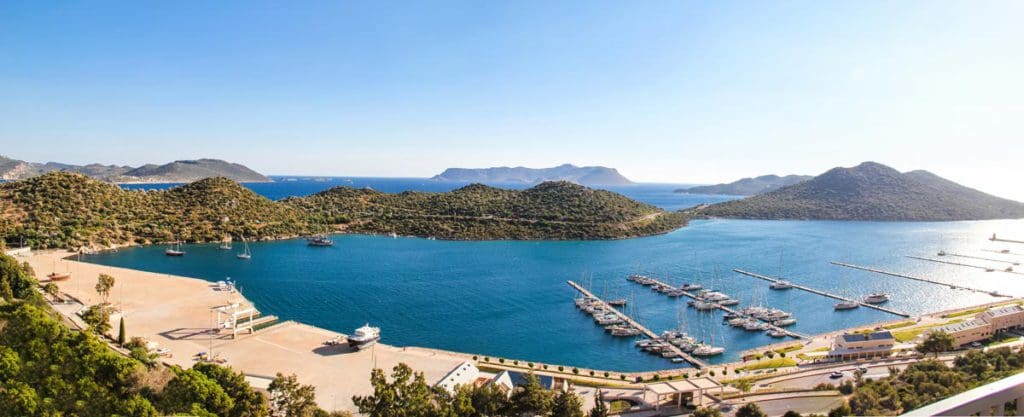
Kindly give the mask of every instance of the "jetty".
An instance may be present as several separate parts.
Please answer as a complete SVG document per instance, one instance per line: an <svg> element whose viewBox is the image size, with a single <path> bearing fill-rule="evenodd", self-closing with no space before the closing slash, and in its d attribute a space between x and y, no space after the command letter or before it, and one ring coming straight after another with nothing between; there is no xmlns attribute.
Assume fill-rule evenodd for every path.
<svg viewBox="0 0 1024 417"><path fill-rule="evenodd" d="M1011 298L1011 296L997 293L999 292L968 287L960 285L942 282L895 272L887 271L869 267L855 265L836 261L832 261L831 264L838 266L865 271L885 275L945 286L954 289L963 290L987 294L996 297L1002 297Z"/></svg>
<svg viewBox="0 0 1024 417"><path fill-rule="evenodd" d="M861 306L904 317L911 317L910 314L902 312L876 305L862 302L858 300L851 299L835 294L794 283L791 281L786 281L794 288L815 294L842 301L857 303ZM734 272L744 275L775 283L783 280L739 269L733 269Z"/></svg>
<svg viewBox="0 0 1024 417"><path fill-rule="evenodd" d="M630 325L641 331L641 333L652 340L659 339L660 336L619 310L613 308L602 299L598 297L582 286L571 280L566 282L584 296L594 300L606 307L606 310L612 312L624 321ZM704 368L709 367L707 363L685 352L673 345L669 344L666 346L687 362L699 368Z"/></svg>
<svg viewBox="0 0 1024 417"><path fill-rule="evenodd" d="M1005 255L1014 256L1024 256L1024 253L1014 252L1011 251L1007 249L1002 250L986 249L982 249L982 251L1001 254Z"/></svg>
<svg viewBox="0 0 1024 417"><path fill-rule="evenodd" d="M945 252L940 255L943 256L956 257L980 260L1002 263L1012 264L1010 265L1017 266L1021 263L1018 261L1007 260L983 257L979 256L968 255L953 253L945 253Z"/></svg>
<svg viewBox="0 0 1024 417"><path fill-rule="evenodd" d="M995 242L1004 242L1009 243L1024 244L1024 241L1018 240L1007 239L999 238L994 233L989 240Z"/></svg>
<svg viewBox="0 0 1024 417"><path fill-rule="evenodd" d="M908 255L907 258L937 263L985 270L987 272L1002 272L1020 275L1024 275L1024 273L1013 271L1011 266L1007 269L1002 269L983 266L943 260L925 257Z"/></svg>
<svg viewBox="0 0 1024 417"><path fill-rule="evenodd" d="M777 326L771 324L771 321L759 318L755 318L758 320L767 323L770 329L780 331L793 338L811 340L810 336L802 334ZM713 302L714 307L727 313L738 314L737 311L729 307ZM681 294L691 299L698 300L698 296L690 292L677 289ZM653 282L657 285L667 286L672 288L676 288L661 281L653 278L647 277L647 279Z"/></svg>

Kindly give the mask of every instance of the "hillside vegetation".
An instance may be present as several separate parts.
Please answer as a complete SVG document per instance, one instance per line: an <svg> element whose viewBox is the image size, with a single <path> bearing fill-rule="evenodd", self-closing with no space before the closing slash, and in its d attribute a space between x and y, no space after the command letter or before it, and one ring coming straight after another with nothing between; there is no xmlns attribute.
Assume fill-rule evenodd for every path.
<svg viewBox="0 0 1024 417"><path fill-rule="evenodd" d="M283 201L305 212L318 222L329 224L345 224L349 231L373 233L396 233L406 235L431 236L448 239L610 239L663 233L685 225L686 215L679 212L671 213L608 191L596 190L566 182L547 182L526 190L507 190L476 184L445 193L406 192L395 194L381 193L373 190L338 187L306 197L288 199Z"/></svg>
<svg viewBox="0 0 1024 417"><path fill-rule="evenodd" d="M683 213L669 213L611 192L596 190L564 182L542 184L519 192L474 184L448 193L410 192L387 194L365 189L336 188L306 197L273 202L226 178L210 178L162 191L131 191L75 173L53 172L28 179L0 184L0 233L5 241L18 245L23 238L26 244L39 248L73 248L131 243L154 243L180 240L190 242L216 241L226 237L257 239L282 238L336 229L365 233L390 233L450 239L610 239L663 233L685 225L686 217Z"/></svg>
<svg viewBox="0 0 1024 417"><path fill-rule="evenodd" d="M955 183L925 171L899 172L882 164L866 162L852 168L835 168L815 178L771 192L742 199L711 205L702 210L702 214L719 217L763 219L875 220L888 221L940 221L1024 218L1024 204L990 195Z"/></svg>
<svg viewBox="0 0 1024 417"><path fill-rule="evenodd" d="M94 164L78 165L55 162L37 163L13 159L0 155L0 179L9 180L25 179L51 172L60 171L83 174L100 180L114 182L185 183L213 177L224 177L241 182L269 182L270 179L240 164L214 159L180 160L161 165L149 164L138 167Z"/></svg>
<svg viewBox="0 0 1024 417"><path fill-rule="evenodd" d="M772 175L765 175L753 178L744 178L731 183L693 187L674 190L678 193L719 195L738 195L747 196L761 194L811 179L813 176L793 175L782 176Z"/></svg>

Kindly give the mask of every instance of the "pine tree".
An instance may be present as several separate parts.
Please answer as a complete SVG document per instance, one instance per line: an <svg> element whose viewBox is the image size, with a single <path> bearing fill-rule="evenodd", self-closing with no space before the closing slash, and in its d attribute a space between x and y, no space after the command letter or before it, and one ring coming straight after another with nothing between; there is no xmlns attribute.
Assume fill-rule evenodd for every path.
<svg viewBox="0 0 1024 417"><path fill-rule="evenodd" d="M590 410L589 417L607 417L609 411L607 407L604 402L602 390L598 389L595 399L595 406Z"/></svg>
<svg viewBox="0 0 1024 417"><path fill-rule="evenodd" d="M119 330L119 332L117 340L118 345L122 346L125 344L126 338L125 323L123 315L120 319Z"/></svg>

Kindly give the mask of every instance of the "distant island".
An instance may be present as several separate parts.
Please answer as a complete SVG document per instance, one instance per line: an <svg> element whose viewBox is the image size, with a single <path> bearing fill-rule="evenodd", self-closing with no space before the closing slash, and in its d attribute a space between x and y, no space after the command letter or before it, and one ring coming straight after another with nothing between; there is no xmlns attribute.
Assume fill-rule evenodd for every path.
<svg viewBox="0 0 1024 417"><path fill-rule="evenodd" d="M869 220L886 221L944 221L1024 218L1024 203L996 197L958 184L926 171L913 171L902 173L890 167L875 162L865 162L853 168L834 168L814 178L770 192L742 199L710 205L700 210L702 214L715 217L761 219Z"/></svg>
<svg viewBox="0 0 1024 417"><path fill-rule="evenodd" d="M0 184L0 237L12 244L23 241L35 248L99 248L127 244L147 244L176 241L209 242L229 237L254 240L286 238L331 231L401 235L472 240L505 239L615 239L664 233L686 225L688 212L668 212L609 191L597 190L566 182L546 182L526 190L507 190L476 184L445 193L406 192L395 194L339 186L313 195L272 201L225 177L208 178L174 188L152 191L130 190L77 173L56 171L25 179Z"/></svg>
<svg viewBox="0 0 1024 417"><path fill-rule="evenodd" d="M240 182L271 182L269 178L243 165L215 159L181 160L161 165L149 164L138 167L99 164L77 165L53 162L41 163L28 162L0 156L0 180L16 180L25 179L51 172L58 171L79 173L103 181L121 183L184 183L212 177L223 177Z"/></svg>
<svg viewBox="0 0 1024 417"><path fill-rule="evenodd" d="M514 183L535 184L547 181L565 181L588 186L629 185L634 183L612 168L597 166L578 167L571 164L565 164L550 168L502 167L480 168L449 168L432 178L433 180L489 184L505 184Z"/></svg>
<svg viewBox="0 0 1024 417"><path fill-rule="evenodd" d="M681 193L715 195L729 195L750 196L764 193L811 179L814 176L794 175L781 176L775 175L766 175L753 178L744 178L731 183L693 187L675 190L676 193Z"/></svg>

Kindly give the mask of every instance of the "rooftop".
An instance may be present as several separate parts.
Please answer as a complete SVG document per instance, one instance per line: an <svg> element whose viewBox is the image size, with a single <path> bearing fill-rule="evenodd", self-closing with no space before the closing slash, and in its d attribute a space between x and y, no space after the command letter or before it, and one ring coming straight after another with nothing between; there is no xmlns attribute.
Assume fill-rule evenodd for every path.
<svg viewBox="0 0 1024 417"><path fill-rule="evenodd" d="M955 333L967 330L989 326L986 321L979 319L970 319L959 323L949 324L932 329L932 331L942 331L948 333Z"/></svg>
<svg viewBox="0 0 1024 417"><path fill-rule="evenodd" d="M841 335L844 341L848 343L872 340L895 340L890 331L880 331L882 332L864 333L850 333Z"/></svg>
<svg viewBox="0 0 1024 417"><path fill-rule="evenodd" d="M1019 305L1016 304L1012 305L993 308L979 314L978 317L983 319L987 318L991 318L1004 316L1022 313L1024 313L1024 309Z"/></svg>

